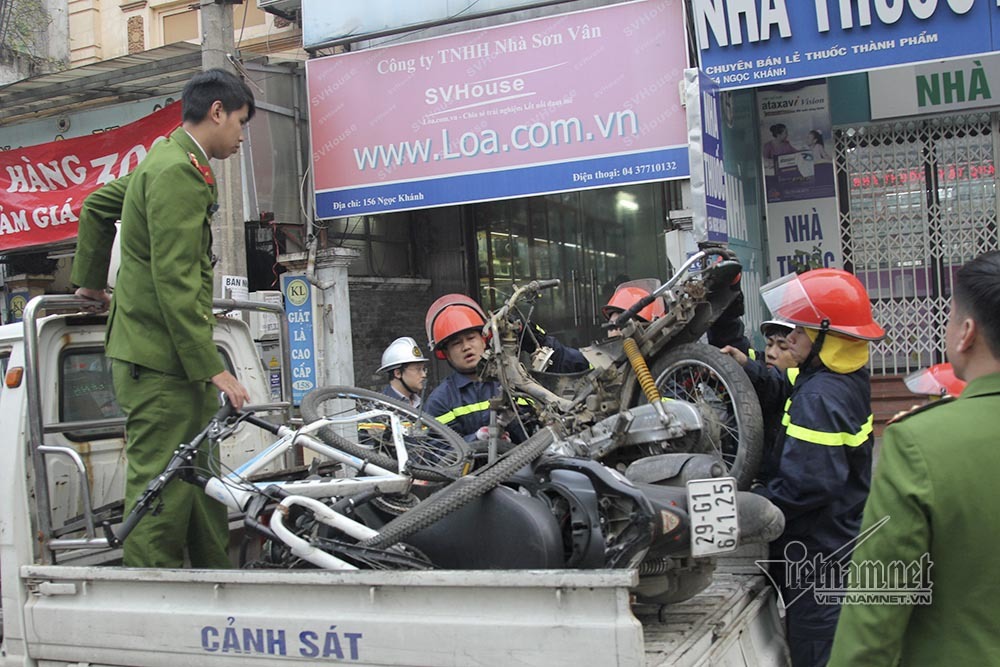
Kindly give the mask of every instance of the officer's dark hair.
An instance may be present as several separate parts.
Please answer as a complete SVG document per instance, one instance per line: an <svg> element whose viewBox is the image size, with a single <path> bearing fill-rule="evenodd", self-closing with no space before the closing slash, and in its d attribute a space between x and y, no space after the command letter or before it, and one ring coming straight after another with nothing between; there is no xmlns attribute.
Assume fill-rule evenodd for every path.
<svg viewBox="0 0 1000 667"><path fill-rule="evenodd" d="M765 338L774 337L786 338L793 330L793 328L774 323L763 325L763 334Z"/></svg>
<svg viewBox="0 0 1000 667"><path fill-rule="evenodd" d="M973 319L981 329L987 345L994 357L1000 359L1000 251L990 251L979 256L962 266L956 275L953 296L956 308Z"/></svg>
<svg viewBox="0 0 1000 667"><path fill-rule="evenodd" d="M230 72L220 68L214 68L197 73L185 86L182 93L182 120L186 122L198 123L205 119L209 112L213 103L217 100L221 102L224 110L228 113L240 110L245 104L248 108L248 119L255 115L255 103L253 93L244 81Z"/></svg>

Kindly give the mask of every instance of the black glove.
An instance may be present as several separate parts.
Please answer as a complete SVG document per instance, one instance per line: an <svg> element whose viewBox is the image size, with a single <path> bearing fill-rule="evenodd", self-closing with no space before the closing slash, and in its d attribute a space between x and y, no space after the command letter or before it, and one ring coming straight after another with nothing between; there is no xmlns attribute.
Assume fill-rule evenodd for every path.
<svg viewBox="0 0 1000 667"><path fill-rule="evenodd" d="M738 284L735 288L737 292L736 296L709 329L707 335L709 344L721 349L728 345L738 348L745 354L749 353L750 342L745 335L742 317L745 311L743 293Z"/></svg>
<svg viewBox="0 0 1000 667"><path fill-rule="evenodd" d="M520 313L516 313L512 319L516 330L520 347L520 351L531 354L537 350L538 346L543 344L546 334L543 328L536 323L525 319Z"/></svg>

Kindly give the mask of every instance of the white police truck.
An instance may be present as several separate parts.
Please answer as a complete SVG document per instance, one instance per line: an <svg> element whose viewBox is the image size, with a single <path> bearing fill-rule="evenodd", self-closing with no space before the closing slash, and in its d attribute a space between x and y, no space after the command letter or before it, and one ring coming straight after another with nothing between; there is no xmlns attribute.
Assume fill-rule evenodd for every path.
<svg viewBox="0 0 1000 667"><path fill-rule="evenodd" d="M120 565L121 551L108 547L100 525L121 516L124 481L124 420L112 394L109 362L102 352L106 318L82 312L77 297L46 295L28 302L23 323L0 326L0 359L4 380L0 393L0 667L140 666L284 664L447 665L785 665L786 651L772 591L751 561L731 561L720 568L711 587L688 601L660 609L633 606L630 590L638 581L635 571L391 571L127 569ZM272 403L267 372L262 366L249 330L242 320L220 317L215 330L218 350L251 394L251 402L287 419L288 403ZM247 432L226 441L222 459L233 464L260 450L267 443L263 429L242 429ZM275 305L226 302L220 306L281 311Z"/></svg>

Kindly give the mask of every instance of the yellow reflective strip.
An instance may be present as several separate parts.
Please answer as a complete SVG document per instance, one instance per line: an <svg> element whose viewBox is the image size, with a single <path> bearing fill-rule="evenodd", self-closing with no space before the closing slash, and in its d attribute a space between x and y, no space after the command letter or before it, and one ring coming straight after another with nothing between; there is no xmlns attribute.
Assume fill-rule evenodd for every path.
<svg viewBox="0 0 1000 667"><path fill-rule="evenodd" d="M855 447L863 445L873 432L873 415L869 415L867 420L858 432L853 434L842 432L826 432L810 429L791 423L790 417L787 412L783 415L782 424L786 429L787 435L803 441L826 446L844 446Z"/></svg>
<svg viewBox="0 0 1000 667"><path fill-rule="evenodd" d="M461 416L489 409L489 401L483 401L478 403L464 406L459 406L451 411L457 416Z"/></svg>
<svg viewBox="0 0 1000 667"><path fill-rule="evenodd" d="M385 430L388 426L388 424L380 422L359 422L357 428L359 429L366 429ZM411 428L414 424L408 421L400 422L404 428Z"/></svg>
<svg viewBox="0 0 1000 667"><path fill-rule="evenodd" d="M756 360L757 358L756 350L752 348L750 348L748 352L748 358L752 360Z"/></svg>
<svg viewBox="0 0 1000 667"><path fill-rule="evenodd" d="M456 407L452 410L437 417L436 420L446 425L459 417L489 409L489 401L483 401L479 403ZM520 405L533 405L534 402L530 399L522 398L518 398L514 401Z"/></svg>
<svg viewBox="0 0 1000 667"><path fill-rule="evenodd" d="M799 367L793 367L786 370L789 382L794 385L799 375L800 371Z"/></svg>
<svg viewBox="0 0 1000 667"><path fill-rule="evenodd" d="M446 424L462 416L489 409L489 401L483 401L478 403L457 407L450 411L435 418L441 423Z"/></svg>

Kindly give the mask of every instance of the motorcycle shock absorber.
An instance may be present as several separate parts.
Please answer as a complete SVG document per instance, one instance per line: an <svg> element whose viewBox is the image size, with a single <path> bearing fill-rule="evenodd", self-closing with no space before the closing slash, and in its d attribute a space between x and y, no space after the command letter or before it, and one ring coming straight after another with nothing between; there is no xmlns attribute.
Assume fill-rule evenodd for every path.
<svg viewBox="0 0 1000 667"><path fill-rule="evenodd" d="M639 349L637 344L633 338L628 337L623 340L623 347L633 370L640 385L649 403L656 405L660 403L661 397L647 364Z"/></svg>

